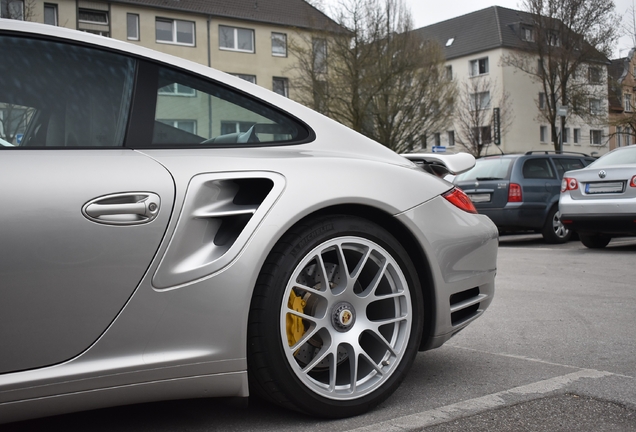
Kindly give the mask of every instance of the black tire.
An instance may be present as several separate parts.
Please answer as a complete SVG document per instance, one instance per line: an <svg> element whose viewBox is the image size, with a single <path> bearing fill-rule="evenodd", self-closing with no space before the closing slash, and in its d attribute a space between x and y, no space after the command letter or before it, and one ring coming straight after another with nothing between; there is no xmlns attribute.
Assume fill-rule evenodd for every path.
<svg viewBox="0 0 636 432"><path fill-rule="evenodd" d="M557 206L553 206L550 211L544 225L542 232L543 237L546 243L553 244L560 244L568 242L572 235L572 231L564 226L560 219L560 213Z"/></svg>
<svg viewBox="0 0 636 432"><path fill-rule="evenodd" d="M318 417L339 418L362 414L381 402L394 392L407 373L418 351L423 327L423 305L421 289L415 268L403 247L383 228L364 219L344 215L322 217L300 223L283 236L267 258L259 276L251 304L248 328L248 367L251 391L279 405Z"/></svg>
<svg viewBox="0 0 636 432"><path fill-rule="evenodd" d="M603 234L585 234L579 233L579 237L582 244L588 248L595 249L599 249L604 248L608 245L611 240L611 237Z"/></svg>

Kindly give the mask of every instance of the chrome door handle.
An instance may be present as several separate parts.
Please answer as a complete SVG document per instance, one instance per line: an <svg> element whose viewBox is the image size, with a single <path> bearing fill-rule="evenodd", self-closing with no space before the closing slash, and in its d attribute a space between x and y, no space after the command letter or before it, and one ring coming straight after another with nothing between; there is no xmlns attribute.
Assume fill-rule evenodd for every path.
<svg viewBox="0 0 636 432"><path fill-rule="evenodd" d="M85 217L93 222L116 225L131 225L147 223L155 219L159 212L160 206L160 198L156 193L142 192L113 194L96 198L83 205L82 212Z"/></svg>

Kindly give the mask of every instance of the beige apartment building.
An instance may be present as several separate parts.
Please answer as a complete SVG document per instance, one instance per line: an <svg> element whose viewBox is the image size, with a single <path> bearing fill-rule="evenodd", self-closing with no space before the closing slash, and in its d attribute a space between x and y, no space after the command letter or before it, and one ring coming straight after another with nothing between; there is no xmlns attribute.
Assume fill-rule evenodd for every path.
<svg viewBox="0 0 636 432"><path fill-rule="evenodd" d="M84 31L129 42L200 63L237 76L288 97L294 97L290 82L294 75L295 59L288 48L291 41L309 41L314 30L339 32L343 29L324 14L303 0L137 0L107 0L103 1L73 0L1 0L1 16L55 25Z"/></svg>
<svg viewBox="0 0 636 432"><path fill-rule="evenodd" d="M445 51L447 76L457 82L460 91L474 91L469 96L472 103L480 109L489 110L496 108L506 93L510 110L500 112L507 117L508 127L501 129L500 145L494 145L495 133L492 128L491 115L484 116L484 124L477 125L475 133L488 144L482 154L519 153L529 151L555 151L549 125L540 115L541 106L546 96L542 91L540 84L529 75L503 61L504 57L518 51L526 37L533 37L526 23L531 22L523 12L496 6L485 9L415 30L424 39L437 40ZM598 87L600 96L590 102L590 108L602 113L600 121L593 124L587 123L577 116L569 115L566 119L566 127L563 133L563 150L599 155L608 151L610 134L608 120L603 113L608 113L607 80L607 69L605 64L594 64L580 74L579 79L585 83L589 76L594 76L594 82L588 83ZM464 114L456 105L457 113L453 128L442 131L429 131L427 146L438 145L459 151L463 150L457 139L461 123L457 117Z"/></svg>

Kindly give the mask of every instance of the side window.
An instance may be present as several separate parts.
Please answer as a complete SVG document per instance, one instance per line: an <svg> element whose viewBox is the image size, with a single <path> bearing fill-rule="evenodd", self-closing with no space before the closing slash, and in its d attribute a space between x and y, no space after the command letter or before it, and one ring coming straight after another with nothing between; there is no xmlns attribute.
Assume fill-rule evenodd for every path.
<svg viewBox="0 0 636 432"><path fill-rule="evenodd" d="M16 37L0 36L0 50L3 58L10 58L12 62L0 62L0 147L109 147L122 146L130 103L135 65L132 59L93 49L48 41Z"/></svg>
<svg viewBox="0 0 636 432"><path fill-rule="evenodd" d="M566 171L574 170L583 168L584 166L580 159L576 159L574 158L570 159L562 158L555 158L554 161L557 168L559 178L562 178Z"/></svg>
<svg viewBox="0 0 636 432"><path fill-rule="evenodd" d="M259 145L259 143L286 143L302 140L308 137L308 131L298 122L275 109L227 87L183 73L160 67L152 144L156 146L210 146Z"/></svg>
<svg viewBox="0 0 636 432"><path fill-rule="evenodd" d="M525 161L523 167L523 174L524 178L531 179L545 179L554 178L553 170L548 159L546 158L533 158Z"/></svg>

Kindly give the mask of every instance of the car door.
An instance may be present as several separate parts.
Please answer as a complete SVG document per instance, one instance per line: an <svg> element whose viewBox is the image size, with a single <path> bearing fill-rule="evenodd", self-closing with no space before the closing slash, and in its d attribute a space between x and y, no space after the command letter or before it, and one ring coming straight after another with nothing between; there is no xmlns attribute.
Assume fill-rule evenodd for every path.
<svg viewBox="0 0 636 432"><path fill-rule="evenodd" d="M535 225L539 227L543 225L543 216L547 209L554 194L553 188L556 181L558 182L554 169L548 158L528 158L523 162L522 171L523 180L522 185L522 192L524 204L523 216L529 221L534 221L527 226Z"/></svg>
<svg viewBox="0 0 636 432"><path fill-rule="evenodd" d="M165 233L174 202L174 185L171 175L157 162L123 146L131 101L136 62L124 56L63 42L6 34L0 36L0 54L12 62L0 62L0 111L13 121L3 123L0 138L12 145L0 147L0 227L0 373L43 367L68 360L90 347L109 326L134 292L152 260Z"/></svg>

